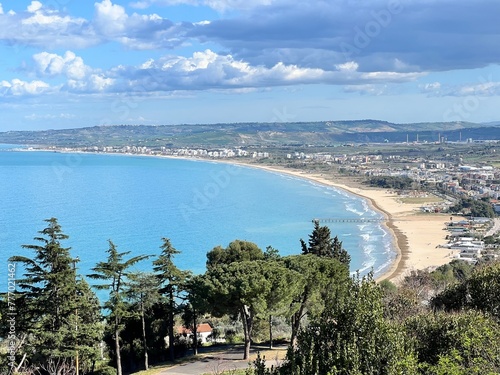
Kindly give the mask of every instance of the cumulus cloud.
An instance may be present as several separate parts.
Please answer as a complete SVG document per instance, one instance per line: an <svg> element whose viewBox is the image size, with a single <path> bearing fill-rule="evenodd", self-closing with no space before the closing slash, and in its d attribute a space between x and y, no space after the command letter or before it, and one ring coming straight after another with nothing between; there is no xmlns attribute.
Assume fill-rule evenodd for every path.
<svg viewBox="0 0 500 375"><path fill-rule="evenodd" d="M500 95L500 82L492 80L492 77L480 77L477 83L470 83L458 85L444 85L438 82L421 85L419 85L420 91L430 96L434 96L438 97L445 96L451 96L466 97L470 96L477 97L487 97Z"/></svg>
<svg viewBox="0 0 500 375"><path fill-rule="evenodd" d="M30 81L32 82L23 81L19 79L14 79L10 81L4 80L0 82L0 96L8 97L9 96L30 96L42 94L47 92L51 90L50 85L45 82L38 80Z"/></svg>
<svg viewBox="0 0 500 375"><path fill-rule="evenodd" d="M63 91L77 93L98 93L105 92L114 86L115 79L99 69L95 69L85 64L82 58L71 51L66 51L64 55L60 55L46 52L43 52L33 55L33 60L35 64L34 70L37 75L50 78L64 77L67 81L58 90Z"/></svg>
<svg viewBox="0 0 500 375"><path fill-rule="evenodd" d="M85 65L82 58L78 56L73 52L68 51L62 56L46 52L42 52L34 55L33 59L36 65L36 70L39 74L52 76L61 75L65 75L68 79L77 80L83 79L93 71L89 66Z"/></svg>
<svg viewBox="0 0 500 375"><path fill-rule="evenodd" d="M191 57L175 56L167 56L157 60L149 60L137 67L118 67L108 74L117 80L116 89L135 91L207 90L214 89L245 89L302 84L361 84L383 82L404 82L418 79L420 73L375 72L375 73L358 72L354 62L333 70L325 70L317 68L307 68L279 63L271 67L260 65L254 65L230 55L220 55L208 49L202 52L195 52Z"/></svg>
<svg viewBox="0 0 500 375"><path fill-rule="evenodd" d="M185 35L187 30L191 29L193 25L187 22L176 24L169 20L163 18L156 14L142 15L135 13L131 15L127 14L124 7L113 3L109 0L104 0L100 3L95 3L95 13L93 23L99 34L106 38L118 41L127 47L133 49L173 48L184 43L186 39Z"/></svg>
<svg viewBox="0 0 500 375"><path fill-rule="evenodd" d="M94 17L88 20L80 17L73 17L60 11L44 7L39 1L32 1L26 11L18 14L12 13L4 14L0 13L0 40L9 44L46 48L84 48L112 41L116 41L131 49L173 48L183 44L189 39L184 35L195 26L189 22L175 23L156 14L141 15L136 13L130 15L126 13L125 8L108 0L94 3Z"/></svg>
<svg viewBox="0 0 500 375"><path fill-rule="evenodd" d="M81 48L96 44L99 38L94 33L89 25L88 21L83 18L66 15L53 10L44 8L42 4L37 1L33 1L24 12L16 13L12 11L5 13L0 13L0 40L9 45L57 48L63 46L70 45L74 48Z"/></svg>
<svg viewBox="0 0 500 375"><path fill-rule="evenodd" d="M95 14L94 23L100 31L106 35L114 36L115 35L121 35L125 29L128 16L122 6L114 4L109 0L104 0L100 3L96 2L94 6L95 6Z"/></svg>
<svg viewBox="0 0 500 375"><path fill-rule="evenodd" d="M30 13L35 13L42 8L42 3L41 3L38 1L32 1L30 5L27 7L27 11Z"/></svg>
<svg viewBox="0 0 500 375"><path fill-rule="evenodd" d="M357 70L358 66L355 62L350 62L328 70L288 65L280 62L271 67L260 65L253 65L248 62L226 54L220 54L208 49L200 52L195 52L189 57L170 55L157 59L150 59L136 66L120 65L107 70L96 69L89 66L71 50L61 55L45 52L38 53L33 56L35 74L48 80L55 80L52 86L43 81L24 82L18 79L11 82L3 81L1 87L11 95L33 95L42 94L47 90L79 94L112 93L123 93L133 95L165 94L180 91L191 91L212 90L234 92L246 92L250 90L282 86L316 84L349 85L365 85L392 82L394 83L412 81L420 77L421 73L373 72L362 72Z"/></svg>

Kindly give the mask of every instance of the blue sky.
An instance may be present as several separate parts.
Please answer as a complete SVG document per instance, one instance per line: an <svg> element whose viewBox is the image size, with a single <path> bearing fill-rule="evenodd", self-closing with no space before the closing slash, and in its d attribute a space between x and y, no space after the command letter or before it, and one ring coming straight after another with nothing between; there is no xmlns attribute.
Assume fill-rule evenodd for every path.
<svg viewBox="0 0 500 375"><path fill-rule="evenodd" d="M363 119L370 118L402 123L434 121L462 121L487 122L500 120L500 0L312 0L301 2L294 0L118 0L87 1L67 0L27 1L1 1L0 12L0 131L63 128L116 124L177 124L188 123L322 121Z"/></svg>

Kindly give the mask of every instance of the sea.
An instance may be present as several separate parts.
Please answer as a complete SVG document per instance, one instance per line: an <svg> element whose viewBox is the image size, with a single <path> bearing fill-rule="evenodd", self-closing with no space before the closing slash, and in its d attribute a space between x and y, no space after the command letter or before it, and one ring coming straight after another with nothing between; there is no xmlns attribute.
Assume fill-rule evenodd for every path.
<svg viewBox="0 0 500 375"><path fill-rule="evenodd" d="M272 245L283 256L301 253L300 239L307 241L313 228L313 219L369 219L382 218L382 214L372 209L366 200L344 191L292 176L239 165L206 161L115 154L66 153L30 150L10 145L0 145L0 262L1 272L0 291L6 291L12 266L9 257L16 255L34 257L32 250L23 248L22 244L40 244L34 239L46 226L45 219L56 217L69 238L61 243L71 249L71 256L79 258L78 271L81 275L89 274L98 262L107 260L108 240L113 241L119 252L130 252L124 259L137 255L149 255L153 257L135 265L136 270L151 271L151 263L161 251L162 238L169 238L173 246L181 252L173 258L177 267L198 274L205 272L206 253L216 246L226 247L230 242L236 239L254 242L262 249ZM352 257L351 272L365 274L371 271L377 276L388 269L396 256L392 237L381 222L327 222L320 223L329 227L333 236L337 235ZM22 277L23 271L20 265L16 265L16 278Z"/></svg>

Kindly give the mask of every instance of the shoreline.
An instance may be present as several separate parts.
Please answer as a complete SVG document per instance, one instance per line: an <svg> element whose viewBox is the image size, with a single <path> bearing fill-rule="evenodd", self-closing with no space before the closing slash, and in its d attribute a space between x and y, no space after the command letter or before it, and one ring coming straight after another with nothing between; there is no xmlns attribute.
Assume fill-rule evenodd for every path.
<svg viewBox="0 0 500 375"><path fill-rule="evenodd" d="M378 281L389 280L397 283L410 272L416 270L433 269L450 262L456 252L435 248L446 241L445 223L450 216L441 214L428 213L419 215L414 212L422 205L418 204L406 204L397 202L398 197L393 195L386 189L356 186L334 182L321 175L304 171L291 171L279 166L258 165L239 161L220 160L215 162L225 163L260 169L304 179L329 187L339 189L366 200L372 209L382 214L387 220L382 223L392 238L392 242L396 255L388 269L374 279ZM443 254L444 250L449 253ZM193 158L182 158L189 160Z"/></svg>
<svg viewBox="0 0 500 375"><path fill-rule="evenodd" d="M388 233L392 238L393 249L396 254L389 267L380 275L375 278L376 281L389 280L397 283L403 276L414 270L434 268L450 262L452 253L442 256L433 248L445 242L444 223L448 215L434 214L416 215L414 211L419 205L398 203L397 198L384 189L360 186L356 184L340 183L329 180L322 174L310 173L300 170L289 170L284 167L255 164L246 161L236 160L221 160L168 155L123 154L96 152L81 152L69 150L53 149L33 149L24 151L44 151L66 153L98 154L149 157L219 163L223 163L264 170L270 172L289 175L296 178L300 178L332 188L339 189L366 200L372 209L382 214L387 220L382 223ZM419 247L426 247L421 253L417 251ZM422 244L421 238L431 242Z"/></svg>

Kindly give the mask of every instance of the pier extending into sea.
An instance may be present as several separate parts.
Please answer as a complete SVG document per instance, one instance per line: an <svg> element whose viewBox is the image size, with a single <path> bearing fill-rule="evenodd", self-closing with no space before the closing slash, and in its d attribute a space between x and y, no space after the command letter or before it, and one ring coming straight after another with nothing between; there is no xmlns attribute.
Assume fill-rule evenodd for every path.
<svg viewBox="0 0 500 375"><path fill-rule="evenodd" d="M312 220L312 222L327 223L360 223L372 223L383 222L389 220L386 218L316 218Z"/></svg>

